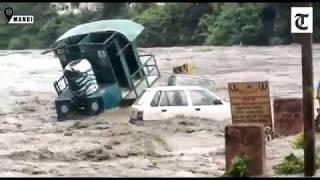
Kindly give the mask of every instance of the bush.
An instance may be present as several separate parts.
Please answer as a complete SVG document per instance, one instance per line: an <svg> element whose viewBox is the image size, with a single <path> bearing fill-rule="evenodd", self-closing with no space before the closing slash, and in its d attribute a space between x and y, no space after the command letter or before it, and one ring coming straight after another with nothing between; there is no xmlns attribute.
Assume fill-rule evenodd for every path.
<svg viewBox="0 0 320 180"><path fill-rule="evenodd" d="M296 136L293 142L292 141L292 146L295 148L300 149L304 147L304 138L303 133L300 133L297 135Z"/></svg>
<svg viewBox="0 0 320 180"><path fill-rule="evenodd" d="M249 174L248 169L248 165L249 161L247 156L237 156L233 158L231 166L229 170L225 175L225 176L232 177L248 177Z"/></svg>
<svg viewBox="0 0 320 180"><path fill-rule="evenodd" d="M296 174L303 173L304 169L304 165L303 160L302 160L294 155L292 152L289 156L286 156L284 160L278 164L274 165L272 168L275 172L275 173L279 175L283 175Z"/></svg>
<svg viewBox="0 0 320 180"><path fill-rule="evenodd" d="M274 170L276 174L283 175L296 174L303 173L304 169L304 164L302 159L297 157L292 153L289 156L285 157L285 159L281 162L280 163L273 166L272 169ZM319 151L316 155L316 157L315 168L318 169L320 168L320 154Z"/></svg>

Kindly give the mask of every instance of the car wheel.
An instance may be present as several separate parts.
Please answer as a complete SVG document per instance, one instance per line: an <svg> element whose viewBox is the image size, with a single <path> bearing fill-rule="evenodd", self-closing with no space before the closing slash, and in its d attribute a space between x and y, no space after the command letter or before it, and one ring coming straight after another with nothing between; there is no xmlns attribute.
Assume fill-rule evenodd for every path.
<svg viewBox="0 0 320 180"><path fill-rule="evenodd" d="M138 126L143 126L144 125L144 121L142 120L134 120L130 119L129 122L130 124Z"/></svg>

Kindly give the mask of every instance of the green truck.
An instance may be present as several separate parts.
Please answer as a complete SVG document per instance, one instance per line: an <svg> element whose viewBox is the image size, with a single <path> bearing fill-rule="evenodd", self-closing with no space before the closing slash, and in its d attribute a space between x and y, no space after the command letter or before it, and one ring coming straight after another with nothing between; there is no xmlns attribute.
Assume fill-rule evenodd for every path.
<svg viewBox="0 0 320 180"><path fill-rule="evenodd" d="M136 44L136 39L143 30L143 26L130 20L121 19L117 20L102 20L79 25L67 31L52 44L50 49L43 53L53 52L59 59L64 72L61 78L54 82L54 87L58 95L55 100L55 104L58 120L64 120L74 118L76 114L96 115L107 110L118 106L124 101L131 101L141 96L144 89L152 86L160 78L160 73L155 58L152 54L139 55Z"/></svg>

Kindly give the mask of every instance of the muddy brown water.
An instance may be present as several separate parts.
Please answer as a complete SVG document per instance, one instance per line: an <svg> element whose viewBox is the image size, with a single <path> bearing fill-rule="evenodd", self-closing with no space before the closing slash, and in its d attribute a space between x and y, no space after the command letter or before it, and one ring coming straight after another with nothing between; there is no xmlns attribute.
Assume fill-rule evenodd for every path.
<svg viewBox="0 0 320 180"><path fill-rule="evenodd" d="M0 93L0 158L3 163L0 169L0 176L120 176L141 177L152 176L156 177L173 176L221 176L224 172L224 126L231 122L218 123L213 120L178 118L160 122L149 122L142 126L128 125L129 108L118 108L100 115L80 120L73 120L62 122L57 122L53 101L56 96L53 86L53 82L60 77L62 72L58 59L54 58L52 54L42 55L40 50L25 51L0 51L0 70L1 74ZM180 47L140 49L141 54L153 53L156 57L162 76L157 86L165 84L174 66L189 62L193 67L193 73L205 77L216 80L218 94L228 100L227 87L227 82L242 81L269 80L272 98L279 97L301 97L301 49L297 44L288 46L260 47ZM276 139L267 143L267 158L268 174L272 175L271 166L293 151L301 156L303 151L291 149L290 142L294 137ZM315 87L320 76L319 45L314 44L314 63Z"/></svg>

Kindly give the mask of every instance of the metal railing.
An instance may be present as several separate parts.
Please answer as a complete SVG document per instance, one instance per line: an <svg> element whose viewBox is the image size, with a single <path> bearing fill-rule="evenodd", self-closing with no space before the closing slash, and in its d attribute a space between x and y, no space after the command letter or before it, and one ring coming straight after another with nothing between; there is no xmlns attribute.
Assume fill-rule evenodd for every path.
<svg viewBox="0 0 320 180"><path fill-rule="evenodd" d="M141 55L138 57L149 57L142 65L142 67L140 68L131 75L129 80L134 92L137 98L138 97L141 95L137 92L137 87L144 81L146 82L147 86L147 87L151 87L156 81L159 77L160 79L160 72L155 59L154 55L150 54L146 55ZM58 95L62 94L63 91L68 87L68 83L65 76L63 74L63 76L58 79L58 80L54 82L54 87ZM155 80L153 82L149 82L148 77L149 76L153 75L152 74L156 69L157 74L155 75L157 76ZM134 78L137 74L140 74L140 78L142 78L135 84L133 80ZM148 69L147 70L147 73L145 73L144 68ZM63 88L61 84L62 82L64 83L64 87ZM151 64L149 63L154 62ZM150 68L151 66L151 70Z"/></svg>
<svg viewBox="0 0 320 180"><path fill-rule="evenodd" d="M68 87L68 83L65 76L63 74L63 76L58 79L58 80L54 82L54 87L58 95L62 94L63 91ZM62 89L60 83L63 82L64 82L64 86L65 85Z"/></svg>
<svg viewBox="0 0 320 180"><path fill-rule="evenodd" d="M147 67L147 70L149 74L153 72L155 68L157 71L157 76L160 77L160 72L158 66L157 66L155 58L153 54L148 54L146 55L141 55L138 57L149 57L143 65L143 67ZM149 60L150 62L151 60L155 63L151 64L148 64ZM149 67L153 67L150 71Z"/></svg>
<svg viewBox="0 0 320 180"><path fill-rule="evenodd" d="M150 57L141 65L143 66L136 71L130 76L130 82L132 86L134 92L137 98L138 97L140 96L137 91L137 87L144 81L146 82L147 86L147 87L151 87L156 81L159 77L160 79L160 72L158 67L156 63L156 61L154 55L150 54L146 54L148 55L139 55L139 59L141 57ZM148 78L155 69L157 70L157 75L156 73L157 78L150 84ZM144 75L143 79L139 80L139 82L135 84L134 85L133 78L139 73L140 73L140 77ZM148 71L146 75L144 71L144 70L145 66L147 70ZM153 64L147 64L151 61L153 61ZM149 67L153 67L150 71Z"/></svg>

